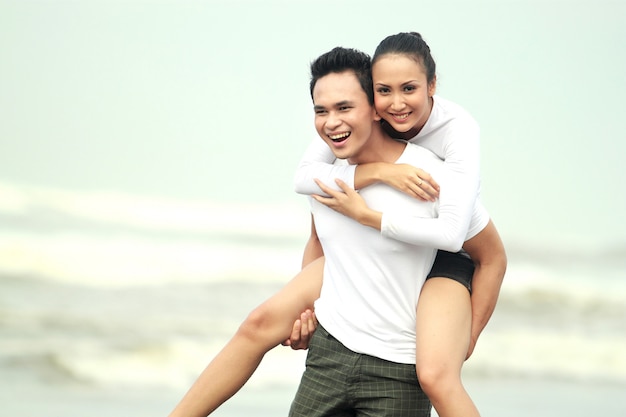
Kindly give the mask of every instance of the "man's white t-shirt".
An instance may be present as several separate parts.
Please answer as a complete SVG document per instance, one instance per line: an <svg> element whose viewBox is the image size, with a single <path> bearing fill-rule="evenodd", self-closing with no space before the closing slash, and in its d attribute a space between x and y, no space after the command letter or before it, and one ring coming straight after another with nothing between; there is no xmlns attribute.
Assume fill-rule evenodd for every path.
<svg viewBox="0 0 626 417"><path fill-rule="evenodd" d="M323 327L350 350L398 363L415 363L415 322L416 308L421 288L432 266L436 252L435 248L401 241L382 235L378 230L363 225L352 219L341 214L310 198L315 227L325 255L324 277L320 297L315 304L316 316ZM425 202L411 197L384 184L375 184L360 190L360 194L370 208L385 213L403 212L426 218L438 217L440 202ZM448 185L447 175L439 158L427 149L416 145L409 144L396 162L419 166L437 176L442 189Z"/></svg>

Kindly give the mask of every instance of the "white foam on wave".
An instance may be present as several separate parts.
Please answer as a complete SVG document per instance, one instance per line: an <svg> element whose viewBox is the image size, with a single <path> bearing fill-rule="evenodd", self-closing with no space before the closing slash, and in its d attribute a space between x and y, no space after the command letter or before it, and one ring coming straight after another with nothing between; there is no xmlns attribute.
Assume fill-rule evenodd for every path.
<svg viewBox="0 0 626 417"><path fill-rule="evenodd" d="M211 242L189 239L181 242L135 236L93 237L70 233L60 235L47 236L20 234L3 234L0 238L0 271L9 276L32 276L61 282L95 286L161 285L165 283L206 282L229 279L263 281L283 281L299 271L301 248L271 247Z"/></svg>
<svg viewBox="0 0 626 417"><path fill-rule="evenodd" d="M621 334L593 334L569 330L563 331L553 327L549 329L526 328L512 325L510 330L502 331L487 331L482 335L475 352L465 366L465 371L469 374L482 374L500 376L548 377L572 380L593 380L626 383L626 336Z"/></svg>
<svg viewBox="0 0 626 417"><path fill-rule="evenodd" d="M30 213L62 213L62 224L52 232L35 228L24 230L10 229L0 234L0 274L7 276L26 276L99 288L114 288L128 286L156 286L173 283L198 283L236 281L283 282L298 271L309 220L307 209L277 205L241 206L150 198L108 193L78 193L47 189L16 187L0 184L0 214L27 218ZM466 368L467 372L623 381L626 374L626 341L618 330L623 329L626 293L624 272L600 262L549 263L542 258L510 262L502 290L501 301L493 320L495 325L487 328ZM180 317L176 316L177 324L157 331L164 341L121 349L110 345L118 336L106 333L101 340L64 342L30 354L43 355L52 350L57 363L79 378L103 384L162 384L187 387L226 340L212 341L210 345L198 338L211 332L208 323L191 320L185 327L196 339L179 337ZM271 384L299 377L300 356L292 356L289 349L279 348L269 356L250 383ZM561 319L583 320L590 317L600 326L596 331L595 322L585 322L578 326L561 326ZM32 341L20 339L11 343L10 355L19 354L19 347ZM532 319L542 319L544 314L548 322L544 326L528 327ZM97 228L82 230L75 219ZM555 312L554 306L570 313L572 317ZM511 322L497 324L500 314ZM123 317L139 326L134 316ZM240 299L240 294L232 294L234 304ZM278 239L253 239L272 235ZM102 233L109 226L115 233ZM36 322L31 325L36 330L42 326Z"/></svg>
<svg viewBox="0 0 626 417"><path fill-rule="evenodd" d="M47 210L66 215L70 218L81 219L95 223L132 227L138 229L182 232L191 234L212 233L219 232L257 234L266 236L281 235L300 236L302 232L308 231L309 216L306 204L303 199L302 204L280 202L273 204L256 203L252 204L222 203L198 200L185 200L161 197L135 195L116 192L82 192L51 188L28 186L18 186L0 182L0 212L12 214L26 214L33 209Z"/></svg>
<svg viewBox="0 0 626 417"><path fill-rule="evenodd" d="M130 349L109 349L103 350L101 346L86 344L76 344L58 359L58 364L78 380L103 386L118 387L122 386L135 387L155 386L187 389L223 346L216 343L201 343L182 338L171 338L161 346L147 346ZM279 346L268 353L248 384L256 387L285 383L296 384L304 368L305 351L294 352L289 348Z"/></svg>
<svg viewBox="0 0 626 417"><path fill-rule="evenodd" d="M267 205L224 204L202 201L188 201L103 192L79 192L37 187L18 187L0 183L0 214L19 217L26 226L21 229L13 228L0 235L0 272L12 276L29 276L65 282L104 286L147 285L175 282L206 282L234 277L241 280L277 279L282 281L298 271L302 250L309 228L309 215L303 207L286 204ZM31 216L38 216L35 223L31 221ZM46 226L52 221L54 227Z"/></svg>
<svg viewBox="0 0 626 417"><path fill-rule="evenodd" d="M589 307L599 303L600 308L607 303L618 305L624 305L623 301L626 297L626 271L610 265L603 267L600 258L590 264L578 264L571 268L562 264L547 265L542 263L520 262L510 262L503 283L501 291L502 297L520 300L526 300L543 298L547 300L551 298L556 301L580 307L582 306Z"/></svg>
<svg viewBox="0 0 626 417"><path fill-rule="evenodd" d="M613 337L585 338L576 334L529 331L515 328L508 332L484 335L473 355L463 368L465 376L520 377L558 379L576 381L597 381L626 384L626 360L623 349L626 339L617 335ZM79 380L107 386L167 386L182 389L188 387L225 344L226 340L212 341L169 337L162 345L156 346L135 347L131 349L102 349L101 345L76 344L64 351L58 362ZM280 346L266 355L249 384L257 387L286 384L296 384L304 368L305 351L294 352L287 348Z"/></svg>

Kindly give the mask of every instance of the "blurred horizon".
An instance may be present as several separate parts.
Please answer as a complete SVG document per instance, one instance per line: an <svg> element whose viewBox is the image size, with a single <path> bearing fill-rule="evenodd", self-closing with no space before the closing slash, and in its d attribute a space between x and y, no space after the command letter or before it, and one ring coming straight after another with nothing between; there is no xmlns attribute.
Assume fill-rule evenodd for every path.
<svg viewBox="0 0 626 417"><path fill-rule="evenodd" d="M476 117L482 128L482 198L505 240L557 248L564 244L591 248L626 245L626 224L618 220L626 209L621 177L626 135L620 118L624 110L626 59L625 4L617 1L483 1L424 4L402 1L378 12L376 2L254 2L137 0L129 1L34 0L25 2L1 0L0 5L0 51L4 59L0 72L3 93L0 97L0 183L98 193L117 193L163 198L241 203L307 203L291 189L294 169L308 143L315 139L308 85L308 63L319 54L337 45L355 47L371 54L382 37L401 31L420 31L430 45L438 67L438 94L461 104ZM338 22L332 30L325 29L329 21Z"/></svg>

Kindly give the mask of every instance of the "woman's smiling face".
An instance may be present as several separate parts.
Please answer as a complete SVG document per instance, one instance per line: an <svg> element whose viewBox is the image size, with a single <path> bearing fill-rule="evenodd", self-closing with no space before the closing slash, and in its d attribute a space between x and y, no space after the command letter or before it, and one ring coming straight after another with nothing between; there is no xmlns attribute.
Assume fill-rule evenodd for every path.
<svg viewBox="0 0 626 417"><path fill-rule="evenodd" d="M379 115L384 119L397 131L403 133L410 133L412 137L417 134L428 120L432 107L432 97L435 93L436 79L428 83L424 67L413 59L403 54L388 54L380 57L374 64L372 68L372 73L374 88L375 107Z"/></svg>

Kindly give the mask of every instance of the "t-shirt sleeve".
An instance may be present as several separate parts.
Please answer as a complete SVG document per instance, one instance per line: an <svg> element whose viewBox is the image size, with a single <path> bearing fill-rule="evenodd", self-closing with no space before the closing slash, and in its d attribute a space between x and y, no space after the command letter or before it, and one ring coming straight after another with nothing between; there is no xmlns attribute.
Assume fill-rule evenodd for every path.
<svg viewBox="0 0 626 417"><path fill-rule="evenodd" d="M475 202L474 208L470 222L469 229L465 241L470 240L482 231L486 227L490 220L490 216L488 212L478 197Z"/></svg>
<svg viewBox="0 0 626 417"><path fill-rule="evenodd" d="M320 138L312 142L308 147L296 170L294 178L294 188L297 193L306 195L315 194L324 194L313 180L318 179L323 183L333 189L341 191L334 179L340 179L353 189L356 165L340 164L335 163L336 159L330 148Z"/></svg>
<svg viewBox="0 0 626 417"><path fill-rule="evenodd" d="M412 216L406 213L394 212L383 213L381 227L381 232L385 237L453 252L460 250L470 231L470 223L472 227L471 233L478 233L486 224L484 218L486 210L475 207L479 190L479 129L477 123L459 122L455 121L448 128L444 151L444 170L439 174L445 177L445 182L434 176L441 186L439 201L439 213L437 218L423 218ZM475 224L474 216L485 225L476 232L480 225Z"/></svg>

